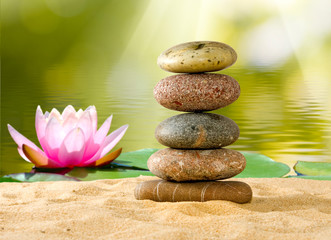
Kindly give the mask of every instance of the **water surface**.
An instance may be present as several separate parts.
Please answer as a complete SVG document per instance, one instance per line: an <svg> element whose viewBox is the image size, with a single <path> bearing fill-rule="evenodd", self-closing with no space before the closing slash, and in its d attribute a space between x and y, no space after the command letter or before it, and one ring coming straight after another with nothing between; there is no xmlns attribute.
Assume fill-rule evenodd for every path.
<svg viewBox="0 0 331 240"><path fill-rule="evenodd" d="M75 4L63 12L46 1L34 1L28 2L13 0L4 4L2 35L1 49L2 55L1 90L1 144L0 175L27 171L31 170L32 165L21 159L17 152L17 147L8 133L6 124L9 123L26 137L37 143L34 125L35 110L39 104L44 111L49 111L54 107L62 111L66 105L71 104L77 109L95 105L98 111L99 127L109 115L113 114L112 131L124 124L130 125L126 134L117 147L123 147L124 152L147 148L163 148L154 138L154 130L158 123L169 117L180 113L160 107L153 97L153 88L159 80L171 74L160 69L156 64L157 56L168 47L181 42L205 39L227 42L238 51L238 62L230 68L220 72L234 77L241 85L241 95L237 101L231 105L213 112L232 118L239 126L241 131L240 139L229 148L244 151L262 153L277 161L285 163L292 167L296 161L331 161L331 96L329 60L330 42L327 37L323 38L318 48L293 48L291 53L280 59L281 50L263 50L257 41L252 48L245 37L249 33L256 33L255 28L259 27L260 22L255 19L259 16L266 22L279 16L279 11L264 13L257 10L246 16L235 14L232 21L223 19L227 16L214 13L208 16L216 21L207 29L201 29L203 17L197 22L188 25L194 18L190 15L179 14L183 5L179 4L177 8L165 7L158 1L82 1L81 9ZM248 54L250 48L255 49L262 49L260 58L256 60L257 53L253 55ZM173 14L183 20L176 22L166 17ZM191 7L195 12L202 11L201 5ZM207 3L203 9L213 10ZM272 51L273 55L263 53ZM330 36L326 33L322 36Z"/></svg>

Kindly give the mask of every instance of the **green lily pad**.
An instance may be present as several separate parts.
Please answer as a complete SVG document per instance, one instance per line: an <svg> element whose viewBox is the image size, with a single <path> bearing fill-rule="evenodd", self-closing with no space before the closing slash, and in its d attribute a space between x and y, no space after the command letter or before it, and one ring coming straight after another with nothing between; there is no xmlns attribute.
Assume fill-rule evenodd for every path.
<svg viewBox="0 0 331 240"><path fill-rule="evenodd" d="M144 170L134 170L118 167L114 167L116 168L75 168L70 172L66 175L77 178L84 181L87 181L103 179L114 179L125 178L138 177L141 175L150 176L154 176L151 172Z"/></svg>
<svg viewBox="0 0 331 240"><path fill-rule="evenodd" d="M299 161L295 164L294 169L298 175L318 176L331 176L331 163L323 162L311 162Z"/></svg>
<svg viewBox="0 0 331 240"><path fill-rule="evenodd" d="M5 178L7 177L23 182L30 182L49 181L78 181L77 179L70 177L58 174L46 173L15 173L17 174L12 174L4 176Z"/></svg>
<svg viewBox="0 0 331 240"><path fill-rule="evenodd" d="M244 171L235 177L242 178L252 177L258 178L262 178L281 177L285 175L290 172L290 168L288 165L274 161L268 157L262 154L254 153L242 152L248 162ZM159 149L153 149L149 148L147 149L142 149L137 151L124 153L119 156L115 161L115 162L132 166L139 167L143 169L147 169L147 160L152 154Z"/></svg>
<svg viewBox="0 0 331 240"><path fill-rule="evenodd" d="M72 181L83 180L85 181L103 179L112 179L136 177L141 175L150 176L155 176L147 169L147 160L152 154L158 150L158 149L147 148L131 152L123 153L110 165L100 168L75 168L69 172L66 170L60 173L67 175L40 172L34 173L25 173L11 174L4 177L9 178L19 181L25 182L48 181ZM268 157L261 154L254 153L242 152L246 159L247 163L245 170L235 177L241 178L245 178L249 177L260 178L281 177L287 174L291 169L285 164L274 161Z"/></svg>
<svg viewBox="0 0 331 240"><path fill-rule="evenodd" d="M154 153L160 149L148 148L144 148L146 149L141 149L136 151L123 153L114 161L116 163L133 166L133 167L137 167L143 169L148 169L147 165L147 161L150 156Z"/></svg>
<svg viewBox="0 0 331 240"><path fill-rule="evenodd" d="M0 182L21 182L21 181L14 179L13 178L4 176L5 177L0 177Z"/></svg>
<svg viewBox="0 0 331 240"><path fill-rule="evenodd" d="M303 175L299 176L288 176L288 178L299 178L304 179L319 180L331 180L331 175L327 176L329 175L321 176L310 176Z"/></svg>
<svg viewBox="0 0 331 240"><path fill-rule="evenodd" d="M256 153L242 152L241 152L245 157L247 162L245 170L236 176L236 178L269 178L282 177L288 173L290 172L290 167L287 165L283 163L277 162L264 155Z"/></svg>

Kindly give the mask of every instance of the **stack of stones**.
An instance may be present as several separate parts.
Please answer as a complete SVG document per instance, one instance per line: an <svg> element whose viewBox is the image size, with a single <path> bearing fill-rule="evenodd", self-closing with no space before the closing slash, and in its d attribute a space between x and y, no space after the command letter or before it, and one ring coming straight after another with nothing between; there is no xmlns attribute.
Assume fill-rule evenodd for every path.
<svg viewBox="0 0 331 240"><path fill-rule="evenodd" d="M223 74L205 73L224 69L232 65L237 59L236 53L230 46L219 42L202 41L198 42L190 42L177 45L163 52L158 59L158 65L164 70L180 74L169 76L158 82L154 89L154 96L158 103L169 109L186 112L191 112L170 117L159 124L156 129L155 136L158 141L169 148L159 150L148 159L148 167L151 172L164 180L151 181L140 183L135 190L136 199L149 199L157 201L192 201L225 200L241 203L249 202L253 196L250 186L245 183L236 181L215 181L232 177L243 171L246 165L246 159L240 152L222 147L233 144L239 138L239 128L233 120L221 115L204 112L222 108L236 101L240 94L240 87L237 81L231 77Z"/></svg>

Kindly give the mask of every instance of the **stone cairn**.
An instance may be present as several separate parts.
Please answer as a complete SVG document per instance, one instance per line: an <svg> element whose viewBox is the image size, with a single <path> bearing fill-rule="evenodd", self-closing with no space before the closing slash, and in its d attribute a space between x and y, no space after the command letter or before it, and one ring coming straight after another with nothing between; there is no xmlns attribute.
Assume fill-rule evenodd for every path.
<svg viewBox="0 0 331 240"><path fill-rule="evenodd" d="M157 126L155 136L158 141L169 148L159 150L150 157L147 162L149 170L163 180L146 181L139 184L135 190L135 198L140 199L148 199L156 201L169 201L173 202L188 201L225 200L241 203L251 202L252 192L250 186L245 183L237 181L215 181L232 177L243 171L246 165L246 159L240 152L222 147L233 144L239 138L239 128L233 120L221 115L204 112L215 110L226 106L236 101L240 94L240 87L237 81L231 77L223 74L205 73L224 69L234 64L237 58L236 52L229 46L223 43L207 41L190 42L177 45L163 52L158 59L158 65L164 70L178 74L167 77L158 82L154 89L154 96L158 103L169 109L186 112L166 119Z"/></svg>

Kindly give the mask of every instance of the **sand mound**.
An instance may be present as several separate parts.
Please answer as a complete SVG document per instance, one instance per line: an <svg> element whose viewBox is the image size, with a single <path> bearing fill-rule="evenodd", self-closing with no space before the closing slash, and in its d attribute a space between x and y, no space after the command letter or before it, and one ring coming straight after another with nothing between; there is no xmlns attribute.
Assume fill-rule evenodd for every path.
<svg viewBox="0 0 331 240"><path fill-rule="evenodd" d="M253 188L253 201L248 204L240 204L224 201L165 203L154 202L149 200L135 200L133 193L137 183L142 181L158 179L154 177L140 177L136 178L109 180L102 180L87 182L50 182L28 183L0 183L0 239L112 239L244 239L331 239L331 181L321 181L298 179L241 179Z"/></svg>

